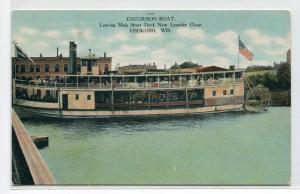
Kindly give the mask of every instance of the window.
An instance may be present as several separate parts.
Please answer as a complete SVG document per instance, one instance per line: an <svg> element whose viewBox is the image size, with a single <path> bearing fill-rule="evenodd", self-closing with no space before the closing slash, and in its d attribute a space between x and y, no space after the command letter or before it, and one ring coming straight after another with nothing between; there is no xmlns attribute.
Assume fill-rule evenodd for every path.
<svg viewBox="0 0 300 194"><path fill-rule="evenodd" d="M91 99L91 95L87 95L87 100L90 100Z"/></svg>
<svg viewBox="0 0 300 194"><path fill-rule="evenodd" d="M36 65L36 72L40 72L40 66L38 65Z"/></svg>
<svg viewBox="0 0 300 194"><path fill-rule="evenodd" d="M21 65L21 72L24 73L25 71L25 65Z"/></svg>
<svg viewBox="0 0 300 194"><path fill-rule="evenodd" d="M41 96L41 90L39 89L37 89L37 95L39 99Z"/></svg>
<svg viewBox="0 0 300 194"><path fill-rule="evenodd" d="M213 91L212 94L214 96L216 96L216 91Z"/></svg>
<svg viewBox="0 0 300 194"><path fill-rule="evenodd" d="M228 91L224 90L223 91L223 95L226 95L226 92Z"/></svg>
<svg viewBox="0 0 300 194"><path fill-rule="evenodd" d="M234 90L232 88L230 91L231 96L232 95L234 94Z"/></svg>
<svg viewBox="0 0 300 194"><path fill-rule="evenodd" d="M30 65L30 72L34 72L34 66L32 65Z"/></svg>
<svg viewBox="0 0 300 194"><path fill-rule="evenodd" d="M76 100L79 100L79 94L76 94Z"/></svg>
<svg viewBox="0 0 300 194"><path fill-rule="evenodd" d="M45 72L49 72L49 65L47 64L45 64Z"/></svg>
<svg viewBox="0 0 300 194"><path fill-rule="evenodd" d="M55 67L55 72L59 72L59 64L56 64Z"/></svg>
<svg viewBox="0 0 300 194"><path fill-rule="evenodd" d="M68 64L64 64L64 72L68 72Z"/></svg>
<svg viewBox="0 0 300 194"><path fill-rule="evenodd" d="M77 72L80 72L81 71L80 64L77 64Z"/></svg>
<svg viewBox="0 0 300 194"><path fill-rule="evenodd" d="M17 65L17 69L16 67L18 74L20 71L20 67L21 66Z"/></svg>
<svg viewBox="0 0 300 194"><path fill-rule="evenodd" d="M25 65L25 72L30 72L30 65Z"/></svg>
<svg viewBox="0 0 300 194"><path fill-rule="evenodd" d="M108 72L109 71L108 64L105 64L105 67L104 72Z"/></svg>

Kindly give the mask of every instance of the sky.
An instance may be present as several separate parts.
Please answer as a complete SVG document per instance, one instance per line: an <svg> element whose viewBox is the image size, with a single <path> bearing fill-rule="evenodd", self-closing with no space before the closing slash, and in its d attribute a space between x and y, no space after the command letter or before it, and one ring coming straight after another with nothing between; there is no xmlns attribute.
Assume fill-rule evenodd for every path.
<svg viewBox="0 0 300 194"><path fill-rule="evenodd" d="M63 56L69 56L68 49L70 41L75 41L78 45L78 56L87 56L89 48L98 56L102 56L105 51L112 59L114 68L118 63L122 66L134 64L156 63L159 68L170 67L176 62L179 64L186 61L191 61L205 66L214 65L227 68L238 63L238 34L241 40L254 55L254 60L250 61L239 55L239 66L245 68L250 65L273 65L274 62L286 61L286 52L290 47L290 15L288 11L223 11L219 10L209 11L176 10L172 11L122 11L118 10L100 11L69 11L65 10L55 11L39 11L19 10L12 13L12 41L16 41L30 57L39 56L40 52L45 56L56 56L56 48L58 47ZM145 16L164 17L175 17L173 23L179 24L186 23L188 27L170 27L171 32L161 32L160 28L156 27L157 33L131 33L129 28L122 28L100 27L99 23L105 24L124 23L145 23L138 21L126 21L126 17L147 17ZM189 23L202 24L198 27L190 27ZM170 24L169 20L164 22Z"/></svg>

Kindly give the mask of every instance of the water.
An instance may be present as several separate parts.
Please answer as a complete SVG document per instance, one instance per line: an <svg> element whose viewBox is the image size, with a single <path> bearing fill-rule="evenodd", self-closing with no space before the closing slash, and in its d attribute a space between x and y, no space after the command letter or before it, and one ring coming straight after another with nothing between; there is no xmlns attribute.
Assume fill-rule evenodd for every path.
<svg viewBox="0 0 300 194"><path fill-rule="evenodd" d="M290 107L272 107L266 112L253 114L247 113L230 113L208 114L189 116L149 117L136 119L74 120L24 120L24 124L32 135L44 135L49 136L49 147L40 150L41 153L55 177L58 184L148 184L213 185L236 185L257 184L261 185L278 184L288 184L290 177Z"/></svg>

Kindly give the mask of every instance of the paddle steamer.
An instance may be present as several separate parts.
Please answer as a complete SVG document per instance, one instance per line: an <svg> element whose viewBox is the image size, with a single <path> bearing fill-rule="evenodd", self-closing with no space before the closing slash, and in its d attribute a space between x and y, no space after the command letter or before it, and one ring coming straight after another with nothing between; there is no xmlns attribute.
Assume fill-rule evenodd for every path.
<svg viewBox="0 0 300 194"><path fill-rule="evenodd" d="M35 62L21 61L17 57L13 59L14 66L16 66L13 81L13 106L17 111L32 115L36 115L49 117L70 118L97 118L112 117L162 115L187 114L207 113L242 110L244 101L244 85L243 70L232 70L220 68L215 66L195 68L193 72L182 73L171 72L151 73L151 71L132 71L136 74L120 73L111 71L111 58L105 56L100 58L90 52L87 57L77 58L76 45L74 42L70 42L70 56L64 59L57 51L56 63L53 68L39 61L47 60L42 57L32 58ZM47 63L51 63L50 58Z"/></svg>

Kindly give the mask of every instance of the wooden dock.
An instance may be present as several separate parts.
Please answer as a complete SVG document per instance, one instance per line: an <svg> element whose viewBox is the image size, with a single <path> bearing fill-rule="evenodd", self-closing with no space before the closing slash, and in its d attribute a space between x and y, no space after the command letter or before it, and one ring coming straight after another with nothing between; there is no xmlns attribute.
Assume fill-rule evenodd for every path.
<svg viewBox="0 0 300 194"><path fill-rule="evenodd" d="M51 185L55 184L55 180L45 161L43 159L32 139L24 126L17 115L13 109L12 112L12 169L12 180L15 185Z"/></svg>

